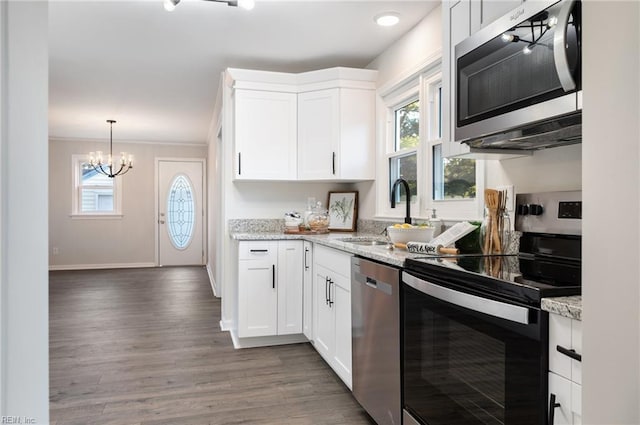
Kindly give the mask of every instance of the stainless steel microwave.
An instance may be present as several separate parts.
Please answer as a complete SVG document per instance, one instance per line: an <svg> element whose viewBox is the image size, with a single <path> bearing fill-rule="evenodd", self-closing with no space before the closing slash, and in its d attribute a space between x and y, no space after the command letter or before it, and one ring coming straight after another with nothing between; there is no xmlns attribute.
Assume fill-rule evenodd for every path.
<svg viewBox="0 0 640 425"><path fill-rule="evenodd" d="M509 13L455 46L455 61L456 123L454 133L455 140L469 145L473 149L516 149L533 150L581 142L582 99L581 74L581 2L577 0L528 0Z"/></svg>

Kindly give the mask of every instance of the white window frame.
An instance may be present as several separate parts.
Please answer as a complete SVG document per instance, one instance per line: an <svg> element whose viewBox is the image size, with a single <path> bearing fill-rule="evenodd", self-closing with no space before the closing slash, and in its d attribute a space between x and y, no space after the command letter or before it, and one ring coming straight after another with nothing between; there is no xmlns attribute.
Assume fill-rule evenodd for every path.
<svg viewBox="0 0 640 425"><path fill-rule="evenodd" d="M425 133L424 146L426 163L430 164L431 173L426 173L424 186L427 191L423 194L424 204L421 209L421 213L431 215L432 209L436 210L437 217L455 221L462 220L478 220L482 218L485 168L485 161L476 159L476 197L472 199L438 200L433 199L433 148L444 143L442 138L437 137L437 111L435 107L437 90L442 86L442 74L439 70L436 74L422 78L421 89L425 99L425 103L429 103L428 111L430 112L426 118ZM443 122L442 134L444 134L444 127L449 123Z"/></svg>
<svg viewBox="0 0 640 425"><path fill-rule="evenodd" d="M391 176L391 169L390 164L392 159L398 159L416 154L417 174L417 191L416 196L411 197L412 206L420 204L420 171L421 165L419 159L420 156L418 152L420 143L415 147L396 150L396 144L398 135L397 131L396 112L400 109L420 99L419 93L412 94L413 90L409 90L401 94L395 101L393 106L388 109L388 132L389 130L386 162L388 170L387 172L389 185L392 185ZM420 121L419 132L422 132L422 115L421 104L419 108ZM421 139L419 134L419 140ZM391 196L390 193L389 202Z"/></svg>
<svg viewBox="0 0 640 425"><path fill-rule="evenodd" d="M434 108L436 89L442 85L442 76L440 58L422 67L395 84L379 91L378 116L384 117L383 136L378 139L378 153L379 165L376 183L377 189L376 218L397 220L405 216L405 204L396 205L395 209L390 208L390 171L389 163L391 158L409 153L410 149L395 152L395 110L415 99L420 100L420 142L416 149L417 161L418 195L412 198L411 215L414 220L425 220L431 217L434 208L438 217L446 221L477 220L482 218L485 177L485 160L476 160L476 197L473 199L433 200L433 147L443 143L443 139L436 137L437 113ZM445 126L449 124L442 121L443 131Z"/></svg>
<svg viewBox="0 0 640 425"><path fill-rule="evenodd" d="M88 161L87 155L76 154L72 156L72 185L71 189L72 195L72 202L71 217L75 219L118 219L123 217L121 206L122 206L122 178L114 178L113 191L113 198L114 208L113 212L83 212L80 205L81 201L81 191L82 187L81 182L82 173L81 168L83 163Z"/></svg>

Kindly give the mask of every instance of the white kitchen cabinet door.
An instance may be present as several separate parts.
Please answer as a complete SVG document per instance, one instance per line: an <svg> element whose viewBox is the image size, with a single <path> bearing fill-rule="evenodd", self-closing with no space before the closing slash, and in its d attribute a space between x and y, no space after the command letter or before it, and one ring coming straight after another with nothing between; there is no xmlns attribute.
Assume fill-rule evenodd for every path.
<svg viewBox="0 0 640 425"><path fill-rule="evenodd" d="M337 179L336 169L337 165L336 160L339 153L340 123L340 111L339 88L302 93L298 94L298 177L302 180Z"/></svg>
<svg viewBox="0 0 640 425"><path fill-rule="evenodd" d="M314 339L314 345L316 349L326 361L330 363L335 349L335 315L332 308L328 305L328 275L329 271L316 264L314 267L314 321L313 325Z"/></svg>
<svg viewBox="0 0 640 425"><path fill-rule="evenodd" d="M354 181L375 179L375 90L347 88L333 88L298 94L298 179L303 180L341 180Z"/></svg>
<svg viewBox="0 0 640 425"><path fill-rule="evenodd" d="M234 126L235 150L235 180L295 180L297 171L296 163L297 159L297 97L295 93L272 92L255 90L237 89L235 93L235 122Z"/></svg>
<svg viewBox="0 0 640 425"><path fill-rule="evenodd" d="M454 137L455 121L456 117L455 108L456 91L455 84L455 45L471 35L470 0L451 0L443 2L443 57L442 70L443 88L442 123L443 127L442 152L444 157L456 156L470 152L469 146L455 142Z"/></svg>
<svg viewBox="0 0 640 425"><path fill-rule="evenodd" d="M481 1L471 1L471 32L472 34L492 23L497 19L502 17L522 3L522 0L485 0Z"/></svg>
<svg viewBox="0 0 640 425"><path fill-rule="evenodd" d="M352 335L351 312L351 293L344 288L349 286L349 281L339 276L335 276L331 288L331 297L332 305L335 315L335 340L334 363L336 372L350 389L352 388Z"/></svg>
<svg viewBox="0 0 640 425"><path fill-rule="evenodd" d="M245 245L244 250L252 254L253 258L239 261L238 278L238 337L251 337L276 335L278 322L278 304L276 274L277 252L277 243L271 242L265 246L264 242L251 252L251 246Z"/></svg>
<svg viewBox="0 0 640 425"><path fill-rule="evenodd" d="M277 279L277 335L299 334L302 333L303 310L303 272L302 268L303 260L303 241L278 241Z"/></svg>
<svg viewBox="0 0 640 425"><path fill-rule="evenodd" d="M553 394L555 397L555 401L560 405L554 408L553 416L554 421L548 425L573 425L573 415L571 403L571 381L563 377L549 371L549 400Z"/></svg>
<svg viewBox="0 0 640 425"><path fill-rule="evenodd" d="M303 333L309 340L313 342L313 302L314 298L313 293L313 281L314 277L313 272L313 243L304 240L303 251Z"/></svg>

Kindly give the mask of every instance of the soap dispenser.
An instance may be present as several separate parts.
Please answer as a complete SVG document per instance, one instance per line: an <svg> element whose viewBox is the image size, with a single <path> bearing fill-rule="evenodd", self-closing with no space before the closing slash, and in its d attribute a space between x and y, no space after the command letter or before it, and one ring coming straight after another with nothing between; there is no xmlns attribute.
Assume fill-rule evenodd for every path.
<svg viewBox="0 0 640 425"><path fill-rule="evenodd" d="M436 209L431 209L432 213L430 218L429 221L432 226L436 228L435 229L433 236L434 237L438 236L442 231L442 229L443 223L441 219L437 218L436 211Z"/></svg>

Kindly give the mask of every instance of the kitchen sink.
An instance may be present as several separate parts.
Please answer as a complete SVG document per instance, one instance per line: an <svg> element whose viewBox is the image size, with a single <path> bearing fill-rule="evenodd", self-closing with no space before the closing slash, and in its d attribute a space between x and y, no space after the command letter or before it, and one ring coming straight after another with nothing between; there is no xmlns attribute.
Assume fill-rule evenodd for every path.
<svg viewBox="0 0 640 425"><path fill-rule="evenodd" d="M354 244L362 246L385 246L390 244L391 243L385 240L373 239L344 239L343 242L345 242Z"/></svg>

